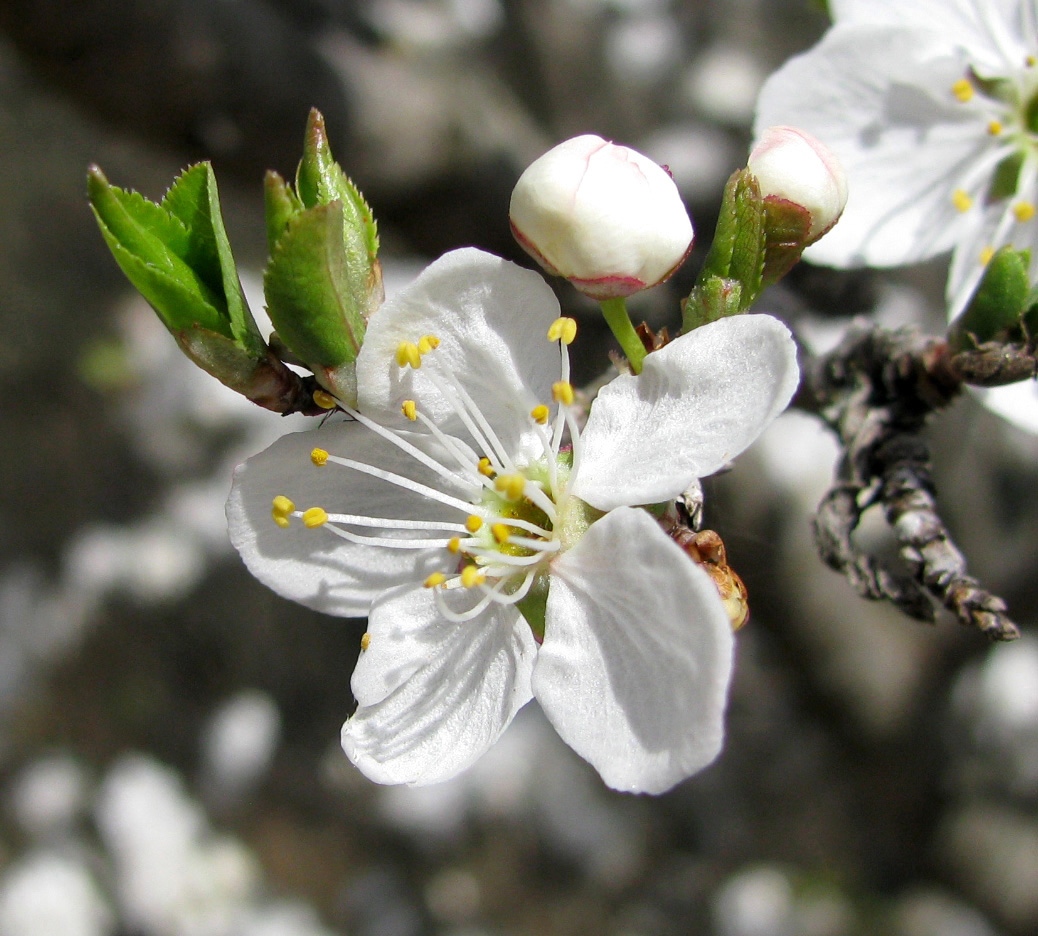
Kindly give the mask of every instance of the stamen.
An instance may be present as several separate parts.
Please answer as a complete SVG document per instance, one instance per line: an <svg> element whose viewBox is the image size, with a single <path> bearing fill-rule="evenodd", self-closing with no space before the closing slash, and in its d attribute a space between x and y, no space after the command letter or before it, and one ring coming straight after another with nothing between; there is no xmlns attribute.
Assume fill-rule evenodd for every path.
<svg viewBox="0 0 1038 936"><path fill-rule="evenodd" d="M1016 221L1022 223L1030 220L1035 216L1036 210L1034 203L1024 201L1020 201L1015 204L1013 208L1013 213Z"/></svg>
<svg viewBox="0 0 1038 936"><path fill-rule="evenodd" d="M360 462L336 456L330 456L328 461L380 479L400 487L412 493L427 497L449 506L468 512L472 510L472 503L457 498L433 488L397 474ZM442 466L435 465L440 469L440 473L446 473Z"/></svg>
<svg viewBox="0 0 1038 936"><path fill-rule="evenodd" d="M295 504L288 498L282 495L277 495L272 502L272 507L274 511L283 514L289 514L295 510Z"/></svg>
<svg viewBox="0 0 1038 936"><path fill-rule="evenodd" d="M474 565L466 565L461 572L461 582L463 587L470 589L485 583L487 577L479 568Z"/></svg>
<svg viewBox="0 0 1038 936"><path fill-rule="evenodd" d="M496 490L501 493L509 500L515 501L522 497L526 486L526 479L522 474L516 473L517 474L499 475L495 480L494 485Z"/></svg>
<svg viewBox="0 0 1038 936"><path fill-rule="evenodd" d="M461 542L460 537L455 536L448 541L447 550L453 554L458 554L461 549Z"/></svg>
<svg viewBox="0 0 1038 936"><path fill-rule="evenodd" d="M496 473L491 463L490 459L486 457L479 458L477 468L478 473L488 478L493 478Z"/></svg>
<svg viewBox="0 0 1038 936"><path fill-rule="evenodd" d="M326 450L319 448L315 448L311 451L310 456L311 460L314 465L319 467L325 465L329 458L329 454Z"/></svg>
<svg viewBox="0 0 1038 936"><path fill-rule="evenodd" d="M421 355L427 354L438 347L440 343L440 339L434 335L426 335L421 337L417 345L418 350Z"/></svg>
<svg viewBox="0 0 1038 936"><path fill-rule="evenodd" d="M290 527L290 518L288 514L282 513L275 508L271 512L272 519L276 525L283 529L286 529Z"/></svg>
<svg viewBox="0 0 1038 936"><path fill-rule="evenodd" d="M574 387L567 381L558 381L553 384L552 391L554 400L565 406L572 406L574 399Z"/></svg>
<svg viewBox="0 0 1038 936"><path fill-rule="evenodd" d="M468 517L465 522L465 526L468 531L473 534L479 531L479 530L483 525L483 519L478 516L473 514Z"/></svg>
<svg viewBox="0 0 1038 936"><path fill-rule="evenodd" d="M425 580L422 587L429 588L434 588L443 585L446 581L446 576L441 572L436 572L429 575Z"/></svg>
<svg viewBox="0 0 1038 936"><path fill-rule="evenodd" d="M402 413L411 421L417 421L417 415L416 402L413 400L405 400L402 405Z"/></svg>
<svg viewBox="0 0 1038 936"><path fill-rule="evenodd" d="M1003 130L1003 126L1001 122L997 120L991 120L988 125L987 132L992 136L997 136L1001 134Z"/></svg>
<svg viewBox="0 0 1038 936"><path fill-rule="evenodd" d="M992 258L995 252L994 246L988 245L982 249L979 256L979 260L982 266L986 266Z"/></svg>
<svg viewBox="0 0 1038 936"><path fill-rule="evenodd" d="M509 541L510 537L510 529L507 524L499 522L492 525L491 530L493 536L496 542L503 545Z"/></svg>
<svg viewBox="0 0 1038 936"><path fill-rule="evenodd" d="M322 507L312 507L303 512L302 519L305 526L310 529L315 529L327 523L329 519L327 512Z"/></svg>
<svg viewBox="0 0 1038 936"><path fill-rule="evenodd" d="M367 651L371 643L371 636L370 632L365 632L362 636L360 642L360 647L362 652Z"/></svg>
<svg viewBox="0 0 1038 936"><path fill-rule="evenodd" d="M397 346L396 359L398 366L403 367L409 366L416 370L421 367L421 356L418 348L413 342L402 342Z"/></svg>
<svg viewBox="0 0 1038 936"><path fill-rule="evenodd" d="M965 78L961 78L953 84L951 89L953 94L960 102L965 103L971 100L974 95L974 88L971 82Z"/></svg>
<svg viewBox="0 0 1038 936"><path fill-rule="evenodd" d="M540 425L543 425L547 423L550 413L549 409L546 405L542 404L534 407L530 414L534 421Z"/></svg>
<svg viewBox="0 0 1038 936"><path fill-rule="evenodd" d="M952 194L952 202L957 211L964 213L968 211L973 205L973 200L965 190L958 188Z"/></svg>
<svg viewBox="0 0 1038 936"><path fill-rule="evenodd" d="M560 317L555 320L549 328L547 336L550 341L560 341L566 345L570 345L575 338L577 329L577 323L573 318L567 317Z"/></svg>
<svg viewBox="0 0 1038 936"><path fill-rule="evenodd" d="M315 403L323 409L330 410L337 407L337 400L330 394L323 390L319 389L313 392L312 397Z"/></svg>

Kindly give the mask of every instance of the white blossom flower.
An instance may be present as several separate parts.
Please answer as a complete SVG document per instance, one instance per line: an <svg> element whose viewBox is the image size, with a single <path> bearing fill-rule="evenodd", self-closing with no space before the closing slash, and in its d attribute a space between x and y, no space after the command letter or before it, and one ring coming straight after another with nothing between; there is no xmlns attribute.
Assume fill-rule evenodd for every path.
<svg viewBox="0 0 1038 936"><path fill-rule="evenodd" d="M649 158L629 148L612 144L595 135L582 135L559 144L530 164L520 177L512 193L509 212L512 231L520 245L550 273L568 278L577 289L598 300L623 297L663 282L680 266L693 246L693 226L671 175Z"/></svg>
<svg viewBox="0 0 1038 936"><path fill-rule="evenodd" d="M1038 4L1032 0L830 0L834 24L814 48L788 62L765 82L758 104L757 129L780 123L804 128L830 146L845 167L851 192L839 225L804 253L809 260L840 267L902 265L954 250L947 290L950 317L963 310L991 255L1004 244L1032 249L1032 277L1038 273ZM1038 394L1030 387L1032 421L1038 429ZM986 396L996 406L1002 389Z"/></svg>
<svg viewBox="0 0 1038 936"><path fill-rule="evenodd" d="M359 409L342 406L354 419L286 436L238 469L227 509L232 539L252 572L282 595L329 613L370 618L351 688L360 706L343 728L343 747L359 769L377 782L422 784L447 779L471 765L499 736L519 708L535 696L561 736L615 788L660 793L710 762L719 752L732 649L730 624L713 584L641 506L666 502L741 452L787 404L798 378L792 341L784 325L763 314L728 318L699 329L648 356L641 376L619 376L600 392L582 432L574 417L567 347L576 329L540 275L472 248L443 256L372 317L357 363Z"/></svg>

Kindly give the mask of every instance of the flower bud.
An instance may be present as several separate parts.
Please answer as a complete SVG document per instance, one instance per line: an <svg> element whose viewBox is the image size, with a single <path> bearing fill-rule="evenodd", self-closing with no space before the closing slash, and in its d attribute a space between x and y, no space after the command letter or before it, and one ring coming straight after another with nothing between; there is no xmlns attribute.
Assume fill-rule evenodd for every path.
<svg viewBox="0 0 1038 936"><path fill-rule="evenodd" d="M519 244L550 273L568 278L577 289L598 300L624 297L664 281L679 267L692 248L693 227L673 179L664 169L636 151L606 142L595 135L585 135L563 142L533 162L522 174L513 191L510 206L511 229Z"/></svg>
<svg viewBox="0 0 1038 936"><path fill-rule="evenodd" d="M815 242L834 225L841 215L847 200L847 184L844 170L835 155L818 140L801 130L791 127L778 126L768 128L749 154L748 168L757 180L764 199L778 199L801 207L810 214L811 220L807 243Z"/></svg>

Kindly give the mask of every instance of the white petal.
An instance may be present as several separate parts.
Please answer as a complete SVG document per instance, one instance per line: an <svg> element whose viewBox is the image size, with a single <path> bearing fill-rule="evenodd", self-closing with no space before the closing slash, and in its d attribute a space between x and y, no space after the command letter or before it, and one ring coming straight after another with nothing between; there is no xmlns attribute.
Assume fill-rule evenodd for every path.
<svg viewBox="0 0 1038 936"><path fill-rule="evenodd" d="M364 774L376 782L420 785L449 779L468 767L495 742L517 712L531 697L530 675L537 650L533 635L514 607L493 606L471 622L455 623L441 619L431 591L420 587L393 590L373 605L369 623L370 644L359 660L351 685L361 705L343 727L342 742L345 752Z"/></svg>
<svg viewBox="0 0 1038 936"><path fill-rule="evenodd" d="M605 387L595 400L583 436L584 452L572 493L598 509L662 502L684 491L692 481L717 471L754 441L764 428L788 405L799 379L795 347L787 327L770 316L753 314L725 318L696 329L646 357L641 376L621 375Z"/></svg>
<svg viewBox="0 0 1038 936"><path fill-rule="evenodd" d="M800 127L818 138L836 154L846 171L849 194L846 209L836 226L804 254L813 261L839 266L893 266L918 261L948 250L976 225L974 214L956 212L951 197L972 165L998 143L985 131L989 116L977 100L964 105L951 94L951 86L965 75L969 64L963 53L939 35L905 28L836 26L810 52L790 60L765 83L758 103L757 136L768 126L783 124Z"/></svg>
<svg viewBox="0 0 1038 936"><path fill-rule="evenodd" d="M723 739L723 720L732 661L733 637L730 624L713 583L644 511L621 507L593 525L577 545L554 562L547 606L546 632L533 673L534 694L563 739L596 768L610 787L633 792L661 793L710 763L719 753Z"/></svg>
<svg viewBox="0 0 1038 936"><path fill-rule="evenodd" d="M369 416L387 425L405 425L399 409L404 399L412 399L443 428L461 436L463 432L448 405L421 372L396 365L398 344L432 334L441 340L434 354L443 367L453 372L487 418L511 454L518 453L526 441L530 410L539 403L551 403L551 384L560 378L558 350L547 339L548 326L561 314L554 294L541 275L479 250L468 248L448 253L429 266L414 282L384 304L371 319L357 363L359 408Z"/></svg>
<svg viewBox="0 0 1038 936"><path fill-rule="evenodd" d="M300 520L293 519L288 530L277 527L271 517L271 501L277 494L289 497L300 510L319 505L330 513L349 513L384 518L464 522L465 514L414 492L330 463L318 468L309 459L314 447L391 471L462 498L471 491L454 486L357 423L347 422L285 436L237 468L227 508L230 537L252 574L282 596L323 612L341 616L365 616L372 600L387 589L403 583L419 581L433 571L447 569L452 559L446 549L393 549L349 543L325 529L306 529ZM435 537L436 532L423 531L399 534L381 530L356 528L363 535L418 537ZM436 449L431 441L413 435L408 439L428 450Z"/></svg>
<svg viewBox="0 0 1038 936"><path fill-rule="evenodd" d="M874 0L829 0L835 21L842 26L848 24L885 25L939 33L945 40L969 51L972 62L985 74L997 74L993 69L1004 68L1007 64L1005 53L1013 49L1012 63L1019 67L1026 54L1025 47L1018 37L1024 25L1019 18L1022 6L1022 0Z"/></svg>
<svg viewBox="0 0 1038 936"><path fill-rule="evenodd" d="M1038 382L1032 379L1001 387L988 389L971 388L987 408L1021 429L1038 436Z"/></svg>

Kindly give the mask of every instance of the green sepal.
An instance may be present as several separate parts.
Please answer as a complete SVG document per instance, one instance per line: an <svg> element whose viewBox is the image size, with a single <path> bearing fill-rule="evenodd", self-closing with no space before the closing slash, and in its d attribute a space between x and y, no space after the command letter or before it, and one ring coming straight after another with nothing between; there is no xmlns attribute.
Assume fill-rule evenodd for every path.
<svg viewBox="0 0 1038 936"><path fill-rule="evenodd" d="M762 280L765 287L781 280L800 259L805 246L809 241L812 219L810 212L802 206L775 196L768 196L763 200L764 208L765 255Z"/></svg>
<svg viewBox="0 0 1038 936"><path fill-rule="evenodd" d="M1015 341L1023 339L1023 330L1030 324L1024 313L1030 316L1034 301L1029 276L1030 252L1026 250L1018 251L1008 245L998 250L988 263L981 281L965 309L949 327L948 336L949 347L953 352L969 350L990 341Z"/></svg>
<svg viewBox="0 0 1038 936"><path fill-rule="evenodd" d="M312 368L337 368L355 361L365 331L364 303L366 299L355 294L343 242L343 208L340 200L324 205L317 205L291 218L276 245L264 276L264 289L270 316L280 339L295 356Z"/></svg>
<svg viewBox="0 0 1038 936"><path fill-rule="evenodd" d="M738 314L744 310L742 286L738 281L717 276L712 276L696 284L684 305L682 331L686 332L726 316Z"/></svg>

